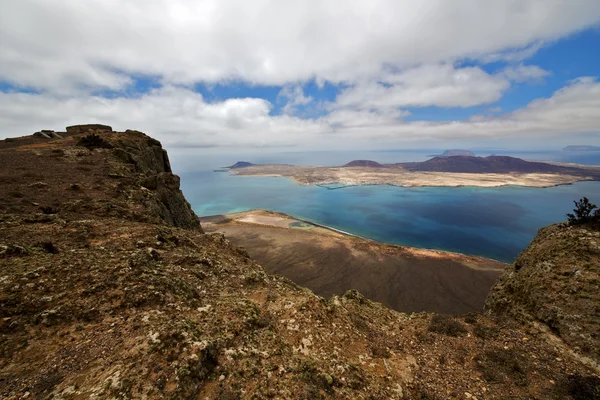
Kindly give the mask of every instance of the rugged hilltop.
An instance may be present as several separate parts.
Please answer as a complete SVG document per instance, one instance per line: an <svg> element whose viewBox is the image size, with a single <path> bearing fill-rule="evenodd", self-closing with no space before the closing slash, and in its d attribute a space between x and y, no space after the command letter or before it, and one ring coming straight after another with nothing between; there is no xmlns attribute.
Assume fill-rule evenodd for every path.
<svg viewBox="0 0 600 400"><path fill-rule="evenodd" d="M6 398L120 398L225 399L250 398L444 399L599 398L596 355L583 345L595 346L595 315L586 321L573 317L572 310L579 305L581 289L556 297L542 295L544 280L529 278L539 295L521 307L521 296L506 283L499 283L490 298L487 314L471 314L456 318L430 314L400 314L351 291L331 299L323 299L283 278L266 274L243 250L234 247L220 234L203 234L183 196L160 143L137 131L115 132L103 126L82 126L65 131L0 141L0 394ZM555 226L555 236L543 235L520 259L519 269L505 272L513 284L536 264L537 251L544 255L542 263L551 269L558 256L582 267L565 278L587 288L598 284L582 268L592 268L598 250L596 237L587 230ZM556 300L559 313L555 324L534 312L538 303L550 308ZM565 240L588 246L590 253L580 258L577 246L560 245ZM591 342L570 337L571 327ZM531 274L543 278L546 269L531 270ZM559 250L542 250L556 242Z"/></svg>
<svg viewBox="0 0 600 400"><path fill-rule="evenodd" d="M600 179L600 170L592 168L580 166L576 167L560 165L545 162L527 161L519 158L507 156L491 156L483 157L460 155L456 155L449 157L445 157L439 156L423 162L415 162L395 164L412 171L428 171L443 172L466 173L500 173L504 174L509 173L533 173L556 174L567 174L577 176L584 176L591 177L596 180Z"/></svg>
<svg viewBox="0 0 600 400"><path fill-rule="evenodd" d="M344 165L343 167L362 167L379 168L383 168L385 167L381 164L375 161L369 160L354 160Z"/></svg>

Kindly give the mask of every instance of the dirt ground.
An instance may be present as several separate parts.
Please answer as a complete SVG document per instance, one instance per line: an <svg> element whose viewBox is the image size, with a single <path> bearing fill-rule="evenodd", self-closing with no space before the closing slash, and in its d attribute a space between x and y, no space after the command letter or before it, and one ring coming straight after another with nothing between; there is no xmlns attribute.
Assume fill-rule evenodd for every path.
<svg viewBox="0 0 600 400"><path fill-rule="evenodd" d="M328 298L334 295L340 295L351 289L355 289L369 298L402 312L418 312L422 311L457 314L481 310L488 292L506 265L497 261L447 252L388 245L343 234L294 219L285 215L261 211L251 211L201 221L206 232L222 232L232 243L243 248L270 273L282 275L298 284L309 288L317 294ZM287 227L291 225L301 225L300 229Z"/></svg>

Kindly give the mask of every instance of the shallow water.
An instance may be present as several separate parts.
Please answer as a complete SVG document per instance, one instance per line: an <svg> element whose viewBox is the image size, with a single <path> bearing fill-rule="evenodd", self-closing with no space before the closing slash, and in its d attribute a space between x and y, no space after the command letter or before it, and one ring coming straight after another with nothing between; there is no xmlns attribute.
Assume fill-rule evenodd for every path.
<svg viewBox="0 0 600 400"><path fill-rule="evenodd" d="M285 178L236 176L211 170L238 161L215 156L214 160L204 159L204 165L197 165L198 170L181 173L183 189L195 212L200 216L244 211L258 208L281 212L355 234L384 242L418 247L438 249L488 257L510 263L529 243L540 227L567 219L565 214L573 209L573 200L586 196L596 203L600 203L600 182L584 182L550 188L528 188L518 187L484 188L465 187L459 188L406 188L386 186L372 186L352 187L336 190L313 186L303 186ZM358 156L345 154L325 155L308 154L303 159L301 153L294 153L296 160L288 155L262 156L268 160L249 159L255 162L286 162L298 165L339 165ZM569 158L565 153L533 153L540 159L572 162L581 161L576 154ZM368 155L369 159L384 162L399 159L399 154L387 152ZM412 152L401 155L400 161L427 159L426 155ZM587 163L600 163L600 153L593 157L587 152L584 156ZM530 155L520 154L523 158L536 159Z"/></svg>

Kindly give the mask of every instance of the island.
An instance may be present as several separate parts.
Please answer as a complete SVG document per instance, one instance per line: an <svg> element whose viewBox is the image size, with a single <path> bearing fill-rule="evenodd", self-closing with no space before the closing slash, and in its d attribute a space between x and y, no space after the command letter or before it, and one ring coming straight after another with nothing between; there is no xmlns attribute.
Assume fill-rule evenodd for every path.
<svg viewBox="0 0 600 400"><path fill-rule="evenodd" d="M316 185L336 189L350 186L373 185L388 185L406 187L457 187L464 186L487 187L496 187L509 185L531 187L549 187L574 183L580 181L600 180L600 166L589 166L573 164L564 164L552 162L528 161L518 158L506 156L477 157L473 156L453 156L451 157L435 157L427 161L389 164L382 164L369 160L356 160L337 167L297 166L282 164L252 164L248 166L239 166L237 162L230 171L237 176L276 176L289 178L303 185Z"/></svg>
<svg viewBox="0 0 600 400"><path fill-rule="evenodd" d="M440 155L431 155L431 157L443 157L462 156L477 156L472 152L467 150L457 149L450 149L445 151Z"/></svg>
<svg viewBox="0 0 600 400"><path fill-rule="evenodd" d="M570 145L563 148L563 151L600 151L600 146L580 145Z"/></svg>

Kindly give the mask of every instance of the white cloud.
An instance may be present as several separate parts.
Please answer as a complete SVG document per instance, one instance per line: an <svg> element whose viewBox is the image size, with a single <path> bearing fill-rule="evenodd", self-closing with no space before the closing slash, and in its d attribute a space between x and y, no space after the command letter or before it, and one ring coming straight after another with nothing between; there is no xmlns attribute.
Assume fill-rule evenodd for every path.
<svg viewBox="0 0 600 400"><path fill-rule="evenodd" d="M482 62L486 63L499 62L521 62L529 58L533 57L534 54L544 46L544 42L540 41L537 41L523 48L517 49L511 49L503 51L496 53L486 54L479 58Z"/></svg>
<svg viewBox="0 0 600 400"><path fill-rule="evenodd" d="M550 72L543 69L537 66L531 65L525 65L521 64L519 65L506 67L501 73L508 79L512 81L518 82L533 81L539 81L545 77L549 76Z"/></svg>
<svg viewBox="0 0 600 400"><path fill-rule="evenodd" d="M500 99L504 93L510 88L511 82L538 81L551 74L538 66L526 65L509 66L495 74L490 74L478 67L469 67L457 68L449 63L445 64L424 65L394 73L382 73L378 79L359 83L342 91L338 96L332 108L351 108L366 109L398 107L423 107L427 106L448 107L469 107L492 103Z"/></svg>
<svg viewBox="0 0 600 400"><path fill-rule="evenodd" d="M296 113L298 106L302 106L306 105L314 100L311 96L305 96L302 86L298 85L289 85L283 87L278 95L278 100L281 99L286 101L286 103L282 110L286 114L292 115Z"/></svg>
<svg viewBox="0 0 600 400"><path fill-rule="evenodd" d="M295 1L243 0L122 0L69 0L59 1L37 0L3 0L0 5L0 80L61 94L87 89L94 90L100 88L118 90L128 83L128 75L156 75L168 83L189 84L200 81L211 83L236 79L257 84L282 85L314 79L318 82L355 82L378 77L384 64L404 69L415 65L446 62L468 57L481 59L501 54L506 58L515 49L525 49L527 54L512 59L519 60L536 50L536 43L554 40L596 23L600 20L600 2L581 0L480 1L476 0L385 0L371 1L299 0Z"/></svg>
<svg viewBox="0 0 600 400"><path fill-rule="evenodd" d="M116 130L134 129L147 132L172 147L254 146L286 146L297 145L301 137L315 141L311 136L316 130L316 123L289 116L269 116L272 104L260 98L237 98L215 103L207 103L200 94L181 87L168 86L153 91L138 98L106 98L95 96L68 98L57 97L49 94L0 93L0 124L3 128L0 137L22 136L41 129L63 130L66 125L94 122L109 124Z"/></svg>
<svg viewBox="0 0 600 400"><path fill-rule="evenodd" d="M501 97L502 93L510 87L510 83L504 76L492 75L487 73L478 67L456 68L449 64L440 64L436 65L426 65L396 73L387 73L377 81L372 81L358 84L342 92L336 100L336 106L343 107L355 107L363 109L412 106L467 107L495 102Z"/></svg>
<svg viewBox="0 0 600 400"><path fill-rule="evenodd" d="M374 149L398 146L431 147L432 140L438 146L459 141L473 145L488 140L496 140L520 146L537 143L547 146L550 138L555 143L567 143L589 134L600 136L600 84L595 78L583 77L571 82L548 98L535 100L523 108L511 113L475 117L465 121L435 122L405 122L407 112L391 108L367 110L338 109L316 120L308 120L286 115L274 116L269 114L272 104L262 99L244 98L208 104L200 94L183 88L170 86L153 91L139 98L123 98L81 97L65 99L48 94L0 93L0 124L3 128L0 137L23 136L40 129L62 130L65 125L92 122L109 123L117 130L136 129L144 131L160 140L169 148L225 146L250 147L297 146L306 149L327 147L339 149Z"/></svg>

